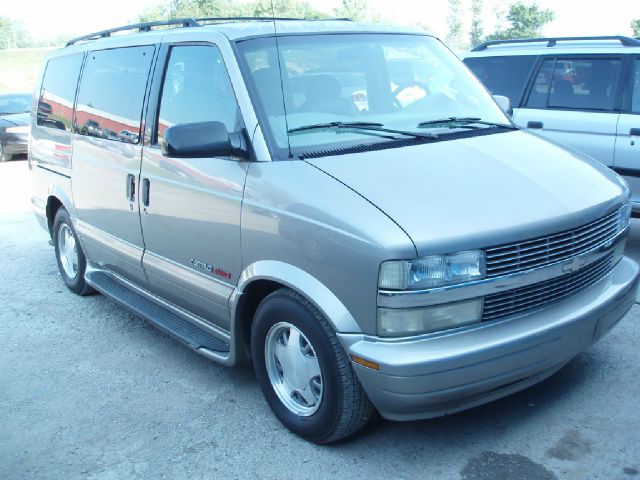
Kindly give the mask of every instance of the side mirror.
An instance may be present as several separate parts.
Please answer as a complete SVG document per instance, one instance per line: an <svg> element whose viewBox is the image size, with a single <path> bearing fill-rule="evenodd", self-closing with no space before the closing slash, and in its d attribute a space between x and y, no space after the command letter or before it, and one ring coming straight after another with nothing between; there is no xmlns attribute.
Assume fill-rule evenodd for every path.
<svg viewBox="0 0 640 480"><path fill-rule="evenodd" d="M513 108L511 105L510 99L508 97L500 95L493 95L494 100L507 115L512 116L513 114Z"/></svg>
<svg viewBox="0 0 640 480"><path fill-rule="evenodd" d="M174 125L168 128L164 133L161 147L163 155L170 157L185 158L219 157L232 156L247 158L248 154L247 144L243 131L229 133L223 123L214 121Z"/></svg>

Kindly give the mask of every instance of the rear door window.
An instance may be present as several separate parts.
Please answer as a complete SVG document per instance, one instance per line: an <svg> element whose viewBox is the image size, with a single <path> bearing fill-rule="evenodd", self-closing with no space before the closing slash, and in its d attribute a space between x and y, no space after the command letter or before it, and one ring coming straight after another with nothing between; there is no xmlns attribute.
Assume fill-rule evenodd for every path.
<svg viewBox="0 0 640 480"><path fill-rule="evenodd" d="M493 95L500 95L508 97L514 107L519 106L521 97L528 80L531 71L537 57L535 56L506 56L502 57L482 57L468 58L463 61L482 82Z"/></svg>
<svg viewBox="0 0 640 480"><path fill-rule="evenodd" d="M532 108L546 108L548 96L555 60L553 59L545 59L536 73L526 104L527 107Z"/></svg>
<svg viewBox="0 0 640 480"><path fill-rule="evenodd" d="M531 108L561 108L575 110L597 110L610 111L616 109L618 86L621 68L621 59L607 59L560 58L556 59L546 59L542 64L537 74L526 105Z"/></svg>
<svg viewBox="0 0 640 480"><path fill-rule="evenodd" d="M46 67L38 102L37 122L39 126L69 131L71 130L74 103L77 85L83 58L82 53L50 59Z"/></svg>
<svg viewBox="0 0 640 480"><path fill-rule="evenodd" d="M75 130L82 135L92 136L127 143L139 143L141 120L145 94L150 68L154 52L154 46L140 46L89 52L79 88Z"/></svg>

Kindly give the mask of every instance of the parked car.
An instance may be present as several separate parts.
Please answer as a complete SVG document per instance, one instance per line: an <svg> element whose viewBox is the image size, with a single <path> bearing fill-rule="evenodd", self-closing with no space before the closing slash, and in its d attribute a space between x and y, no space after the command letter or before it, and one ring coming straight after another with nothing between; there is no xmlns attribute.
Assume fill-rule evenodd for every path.
<svg viewBox="0 0 640 480"><path fill-rule="evenodd" d="M230 366L252 360L264 397L278 419L295 433L320 444L334 441L360 430L376 408L388 420L413 420L448 414L499 398L543 380L609 331L634 303L640 268L623 253L629 226L629 188L617 174L580 154L571 152L516 127L476 78L438 39L415 31L343 21L183 20L136 25L87 35L48 55L39 82L40 105L49 104L65 128L55 128L33 112L30 162L34 189L32 202L41 225L51 234L61 277L70 290L83 296L97 289L208 358ZM366 110L359 109L340 79L364 79ZM402 57L403 81L394 88L385 68ZM122 132L128 135L94 136L86 125ZM426 63L437 66L439 74L414 76ZM417 87L429 93L401 96L402 90ZM137 33L106 38L126 29Z"/></svg>
<svg viewBox="0 0 640 480"><path fill-rule="evenodd" d="M495 41L483 43L464 55L464 61L492 93L509 97L514 110L513 119L519 125L535 130L544 137L580 151L611 168L623 176L630 186L634 214L640 214L640 40L626 37L572 37Z"/></svg>
<svg viewBox="0 0 640 480"><path fill-rule="evenodd" d="M28 150L28 142L29 122L32 98L30 94L24 93L9 93L7 94L0 94L0 162L10 160L15 156L22 155L26 155Z"/></svg>

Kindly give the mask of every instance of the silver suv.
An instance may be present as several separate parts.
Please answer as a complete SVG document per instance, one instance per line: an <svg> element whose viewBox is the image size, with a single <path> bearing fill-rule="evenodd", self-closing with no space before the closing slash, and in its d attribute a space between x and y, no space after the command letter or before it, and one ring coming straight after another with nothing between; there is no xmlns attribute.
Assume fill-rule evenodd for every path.
<svg viewBox="0 0 640 480"><path fill-rule="evenodd" d="M464 55L464 61L493 94L508 96L513 107L513 119L517 124L537 132L544 137L584 153L623 175L632 191L633 214L640 214L640 39L617 37L576 37L491 41L480 45Z"/></svg>
<svg viewBox="0 0 640 480"><path fill-rule="evenodd" d="M638 283L639 267L623 254L629 223L629 191L623 179L599 164L516 128L483 86L439 40L421 33L341 21L236 21L189 19L106 30L77 39L47 57L32 114L30 157L36 215L52 237L61 277L73 292L83 295L97 289L206 357L230 366L251 360L267 402L284 426L315 443L331 442L358 431L376 408L384 418L399 420L428 418L462 410L515 392L543 380L609 331L632 305ZM135 34L110 36L128 30Z"/></svg>

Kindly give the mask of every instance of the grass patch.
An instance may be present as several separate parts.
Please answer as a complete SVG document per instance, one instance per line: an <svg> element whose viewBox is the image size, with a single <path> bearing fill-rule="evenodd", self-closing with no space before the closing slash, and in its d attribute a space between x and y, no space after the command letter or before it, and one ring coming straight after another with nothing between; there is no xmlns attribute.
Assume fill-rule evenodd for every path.
<svg viewBox="0 0 640 480"><path fill-rule="evenodd" d="M24 92L33 92L44 56L52 49L50 48L25 48L23 49L8 49L0 50L0 93L9 91Z"/></svg>

